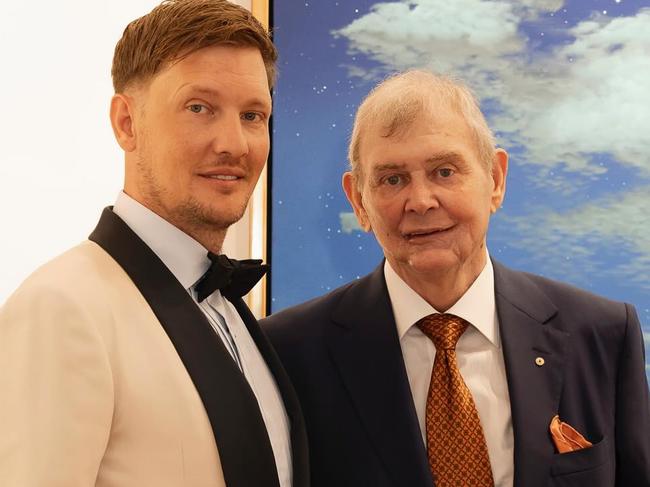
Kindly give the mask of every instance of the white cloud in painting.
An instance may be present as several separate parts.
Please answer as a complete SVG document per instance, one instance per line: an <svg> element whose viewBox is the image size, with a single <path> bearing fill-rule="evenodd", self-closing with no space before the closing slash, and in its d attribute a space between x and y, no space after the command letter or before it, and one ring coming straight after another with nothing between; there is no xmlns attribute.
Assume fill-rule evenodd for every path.
<svg viewBox="0 0 650 487"><path fill-rule="evenodd" d="M532 16L536 17L539 13L554 12L559 10L564 4L564 0L517 0L519 1L512 2L516 9L517 7L524 9Z"/></svg>
<svg viewBox="0 0 650 487"><path fill-rule="evenodd" d="M597 14L573 27L569 32L575 39L531 59L528 48L531 41L522 35L521 22L562 7L560 0L514 2L485 0L412 0L376 4L369 13L333 33L349 40L351 52L361 53L378 62L388 71L419 67L458 74L465 78L482 99L495 101L498 112L492 116L491 124L501 135L500 141L506 146L525 147L526 159L517 162L535 164L544 171L557 166L586 175L597 175L607 170L593 159L594 154L609 153L618 161L650 175L650 160L647 156L650 143L650 109L650 91L646 88L650 73L650 9L641 10L635 16L611 18ZM362 71L358 66L353 74L360 75ZM370 75L378 77L376 69Z"/></svg>
<svg viewBox="0 0 650 487"><path fill-rule="evenodd" d="M388 71L407 69L416 66L427 66L442 72L455 71L458 65L488 64L491 60L497 62L504 54L521 52L525 40L517 32L519 20L510 4L498 1L462 0L451 2L444 0L418 0L375 4L367 15L361 17L333 34L349 39L351 52L362 53L384 65Z"/></svg>
<svg viewBox="0 0 650 487"><path fill-rule="evenodd" d="M364 231L359 224L357 218L353 212L339 212L339 221L341 229L344 233L351 233L354 231Z"/></svg>
<svg viewBox="0 0 650 487"><path fill-rule="evenodd" d="M589 275L611 276L616 279L631 282L650 290L650 282L647 277L650 273L650 227L647 223L650 212L650 187L644 187L622 195L610 195L571 211L560 213L548 210L533 212L525 216L508 216L507 221L516 226L518 238L507 243L512 246L524 249L540 260L539 264L546 269L562 269L566 279L579 282L589 279ZM597 252L605 246L615 250L620 255L628 256L626 262L615 265L598 263Z"/></svg>
<svg viewBox="0 0 650 487"><path fill-rule="evenodd" d="M536 64L548 66L546 73L536 73L526 70L506 76L503 83L512 87L512 93L502 92L498 100L503 110L493 121L497 129L508 132L505 143L525 144L529 162L549 166L561 163L568 169L588 174L600 173L606 170L593 161L593 154L608 153L621 163L642 171L643 175L650 176L650 158L648 154L650 143L650 91L647 86L650 75L650 8L633 17L591 20L580 23L570 31L575 37L575 41L554 51L549 59L539 59Z"/></svg>

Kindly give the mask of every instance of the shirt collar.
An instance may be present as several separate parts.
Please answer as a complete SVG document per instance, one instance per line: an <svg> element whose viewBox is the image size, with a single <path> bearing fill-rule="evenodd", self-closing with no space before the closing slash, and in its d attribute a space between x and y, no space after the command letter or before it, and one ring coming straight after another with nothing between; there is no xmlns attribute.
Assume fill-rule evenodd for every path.
<svg viewBox="0 0 650 487"><path fill-rule="evenodd" d="M494 288L494 273L492 264L488 254L484 268L470 287L461 297L446 313L454 314L466 320L494 345L500 349L500 341L496 311ZM386 260L384 267L384 274L400 340L416 322L428 315L439 312L402 280Z"/></svg>
<svg viewBox="0 0 650 487"><path fill-rule="evenodd" d="M185 289L189 289L200 279L210 266L210 261L207 257L207 249L198 242L166 220L121 191L118 196L113 211L146 243L178 280Z"/></svg>

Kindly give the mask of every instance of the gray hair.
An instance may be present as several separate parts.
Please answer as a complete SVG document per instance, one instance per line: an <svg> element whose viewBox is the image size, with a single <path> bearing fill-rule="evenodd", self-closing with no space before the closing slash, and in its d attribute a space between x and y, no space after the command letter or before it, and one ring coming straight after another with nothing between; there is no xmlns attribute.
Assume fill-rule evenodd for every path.
<svg viewBox="0 0 650 487"><path fill-rule="evenodd" d="M393 75L380 83L368 94L359 107L356 114L349 146L348 157L351 169L359 185L361 180L360 147L363 135L371 125L378 126L384 129L382 137L402 136L422 113L435 113L435 109L442 104L450 107L465 119L476 146L479 159L485 163L487 168L491 170L495 146L495 138L480 110L478 101L470 89L461 81L422 70L411 70Z"/></svg>

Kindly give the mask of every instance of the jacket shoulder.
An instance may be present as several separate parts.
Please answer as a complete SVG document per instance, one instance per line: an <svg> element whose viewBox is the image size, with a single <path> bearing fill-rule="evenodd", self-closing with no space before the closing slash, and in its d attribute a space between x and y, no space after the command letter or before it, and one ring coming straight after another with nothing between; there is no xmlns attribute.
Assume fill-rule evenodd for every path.
<svg viewBox="0 0 650 487"><path fill-rule="evenodd" d="M574 285L564 282L529 273L524 274L537 285L554 302L560 304L566 303L570 305L569 307L578 310L578 309L589 308L595 312L600 313L606 316L613 313L616 315L625 314L625 303L618 301L609 298L578 287Z"/></svg>
<svg viewBox="0 0 650 487"><path fill-rule="evenodd" d="M325 321L329 321L332 311L338 304L346 293L358 283L358 281L353 281L342 286L324 295L309 300L303 303L289 307L274 313L264 319L260 320L260 324L271 337L285 333L298 333L309 329L313 329L315 324Z"/></svg>
<svg viewBox="0 0 650 487"><path fill-rule="evenodd" d="M44 264L27 277L9 297L2 308L33 312L40 309L76 308L80 310L95 307L104 308L109 297L113 292L108 291L119 283L127 283L128 278L121 268L103 249L93 242L85 241Z"/></svg>
<svg viewBox="0 0 650 487"><path fill-rule="evenodd" d="M531 305L529 296L538 291L556 308L564 323L569 323L574 330L582 325L589 327L594 326L625 326L630 316L634 311L631 305L602 296L568 283L527 272L512 270L495 262L495 290L497 295L511 302L516 306L521 302Z"/></svg>
<svg viewBox="0 0 650 487"><path fill-rule="evenodd" d="M366 309L376 306L375 301L385 294L385 283L383 275L383 263L367 275L343 285L326 294L275 313L260 322L276 347L285 343L295 344L322 339L327 329L335 322L339 324L351 315L359 314L361 309Z"/></svg>

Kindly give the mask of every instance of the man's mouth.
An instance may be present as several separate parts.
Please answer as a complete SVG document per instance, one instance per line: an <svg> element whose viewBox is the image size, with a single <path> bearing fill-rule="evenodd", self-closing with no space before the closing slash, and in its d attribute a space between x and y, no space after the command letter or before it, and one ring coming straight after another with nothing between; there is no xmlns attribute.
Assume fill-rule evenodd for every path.
<svg viewBox="0 0 650 487"><path fill-rule="evenodd" d="M237 177L239 176L231 175L224 175L218 174L220 175L205 175L203 176L210 179L214 179L226 181L233 181L241 178Z"/></svg>
<svg viewBox="0 0 650 487"><path fill-rule="evenodd" d="M403 237L408 240L425 238L426 237L440 235L452 229L454 225L442 228L438 228L420 229L407 232L403 232Z"/></svg>
<svg viewBox="0 0 650 487"><path fill-rule="evenodd" d="M206 179L227 182L232 183L245 178L246 172L243 168L235 167L215 167L198 172L198 176Z"/></svg>

